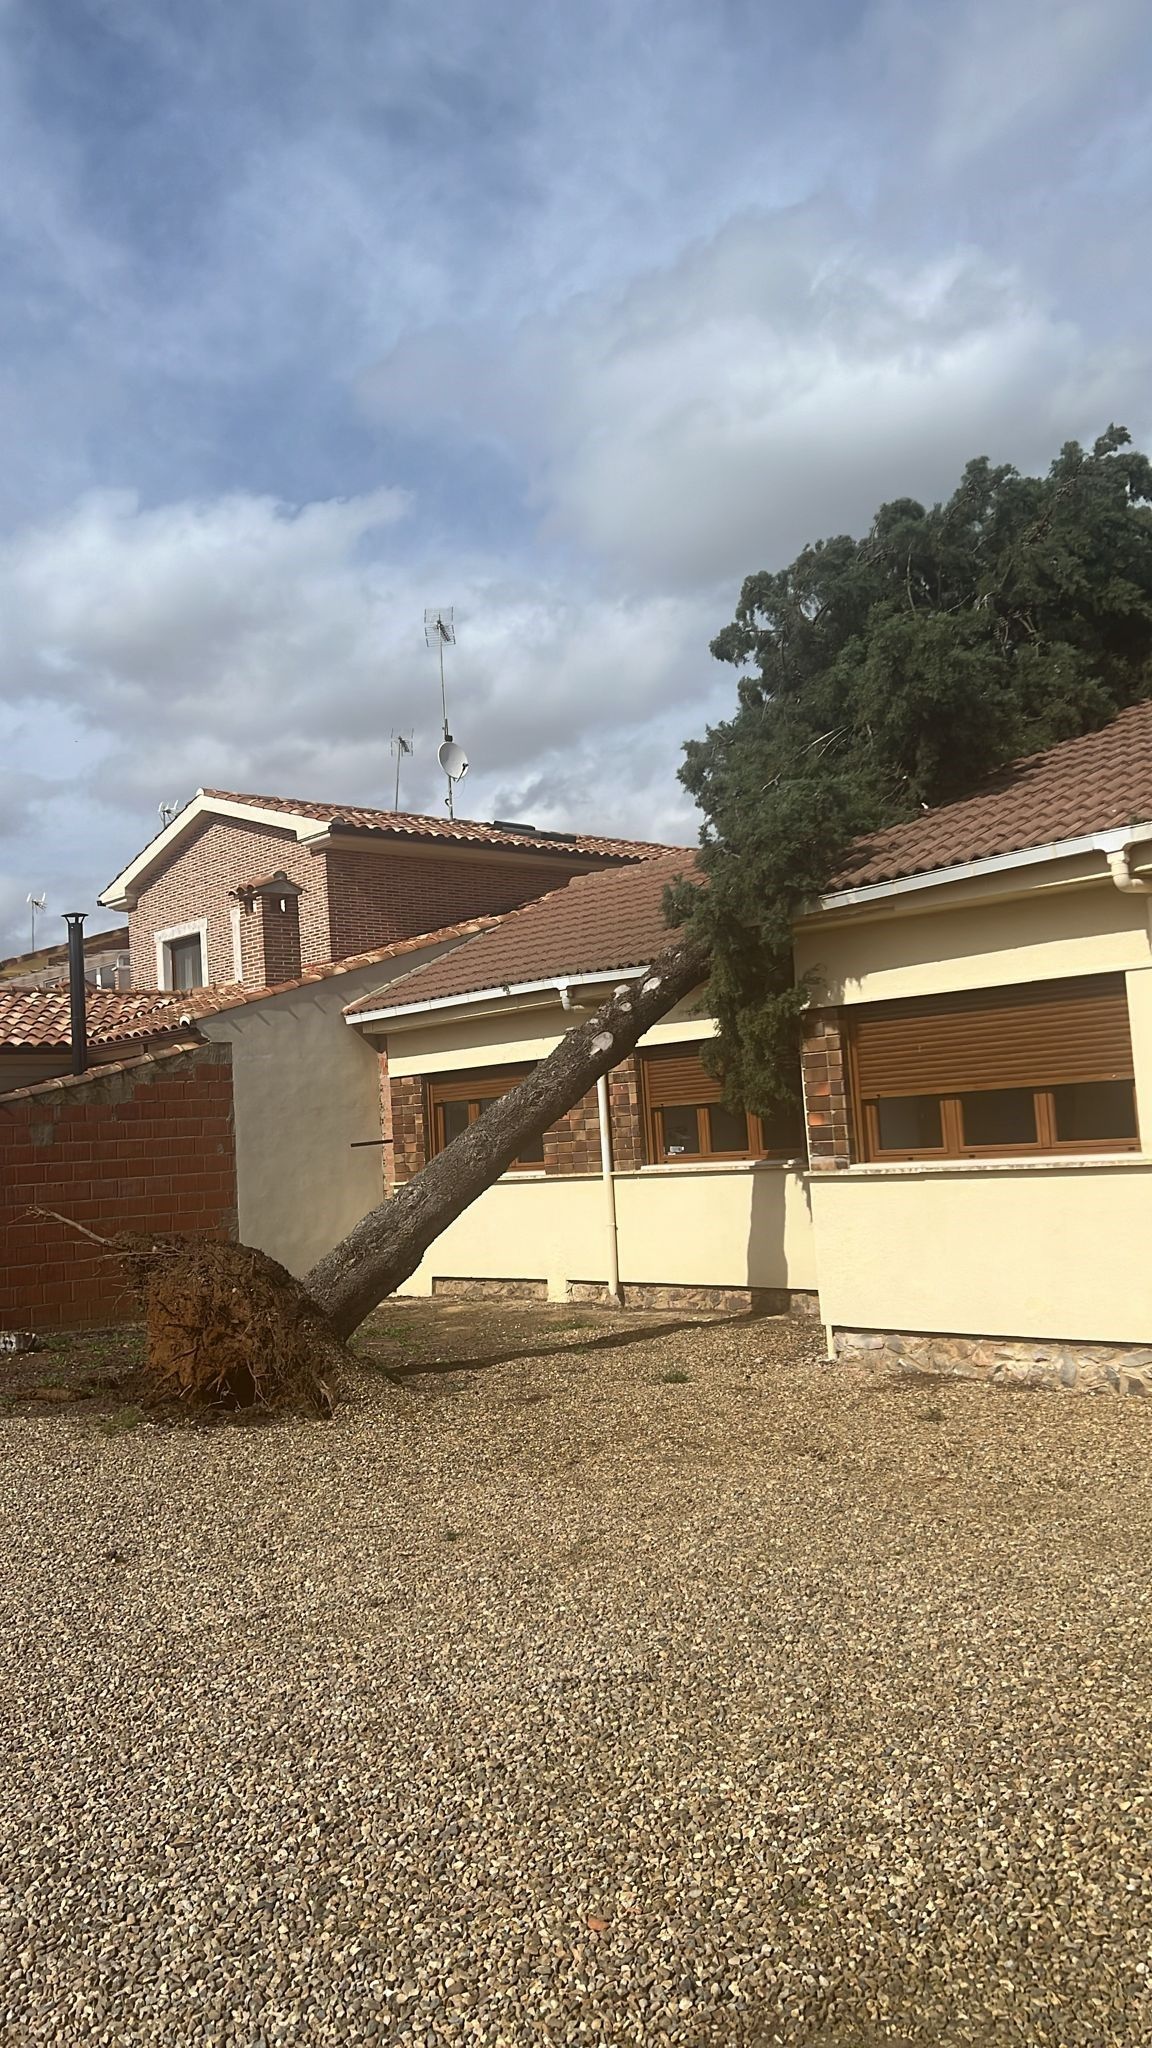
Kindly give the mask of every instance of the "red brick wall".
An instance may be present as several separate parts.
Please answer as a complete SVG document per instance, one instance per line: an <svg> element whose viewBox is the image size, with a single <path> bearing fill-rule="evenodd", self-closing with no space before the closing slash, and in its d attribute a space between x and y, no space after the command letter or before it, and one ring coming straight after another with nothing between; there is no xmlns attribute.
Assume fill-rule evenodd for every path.
<svg viewBox="0 0 1152 2048"><path fill-rule="evenodd" d="M810 1165L813 1171L835 1170L852 1164L853 1152L850 1100L847 1079L847 1053L844 1027L838 1010L812 1010L805 1013L802 1048L802 1073Z"/></svg>
<svg viewBox="0 0 1152 2048"><path fill-rule="evenodd" d="M306 965L335 957L330 946L327 879L324 860L300 847L293 833L217 817L205 817L150 880L129 917L133 979L136 986L155 987L157 978L154 936L161 929L202 918L208 919L208 979L215 984L234 980L230 891L281 869L302 888L299 905L302 961Z"/></svg>
<svg viewBox="0 0 1152 2048"><path fill-rule="evenodd" d="M608 1078L614 1164L619 1171L635 1171L648 1162L641 1107L638 1062L635 1055L631 1055L611 1072Z"/></svg>
<svg viewBox="0 0 1152 2048"><path fill-rule="evenodd" d="M419 1076L392 1077L390 1086L392 1147L391 1152L391 1179L395 1184L409 1179L426 1164L425 1100L423 1082Z"/></svg>
<svg viewBox="0 0 1152 2048"><path fill-rule="evenodd" d="M585 867L563 859L477 857L466 849L434 856L409 853L388 843L358 851L329 850L313 854L302 848L291 831L206 815L149 880L129 918L133 977L136 986L156 986L155 934L159 931L203 918L208 920L207 973L210 983L235 979L231 912L236 888L280 870L302 890L298 903L301 965L344 957L484 913L508 910L555 889ZM250 911L240 910L244 982L259 986L265 978L259 902ZM280 973L280 960L272 979L295 978Z"/></svg>
<svg viewBox="0 0 1152 2048"><path fill-rule="evenodd" d="M31 1207L49 1208L106 1237L123 1230L190 1231L236 1236L236 1195L230 1050L213 1044L171 1053L31 1090L0 1102L0 1328L48 1329L129 1321L137 1314L118 1262L103 1256L99 1247L59 1222L27 1214Z"/></svg>
<svg viewBox="0 0 1152 2048"><path fill-rule="evenodd" d="M465 851L441 856L409 855L388 844L377 849L352 852L330 851L324 856L331 913L332 958L339 958L482 914L510 910L559 887L582 867L560 860L537 860L527 857L505 860L477 857Z"/></svg>

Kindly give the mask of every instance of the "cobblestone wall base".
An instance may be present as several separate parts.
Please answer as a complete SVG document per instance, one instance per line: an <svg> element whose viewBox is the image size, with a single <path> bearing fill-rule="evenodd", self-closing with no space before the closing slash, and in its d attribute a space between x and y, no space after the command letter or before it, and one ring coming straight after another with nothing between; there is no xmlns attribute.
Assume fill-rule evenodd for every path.
<svg viewBox="0 0 1152 2048"><path fill-rule="evenodd" d="M790 1290L646 1283L626 1283L621 1290L622 1305L628 1309L693 1311L755 1314L818 1313L815 1296ZM577 1302L607 1303L606 1283L573 1280L567 1284L567 1299Z"/></svg>
<svg viewBox="0 0 1152 2048"><path fill-rule="evenodd" d="M839 1329L833 1334L837 1357L841 1362L864 1366L877 1374L947 1376L981 1380L995 1386L1152 1397L1152 1347L1051 1340L1042 1342Z"/></svg>

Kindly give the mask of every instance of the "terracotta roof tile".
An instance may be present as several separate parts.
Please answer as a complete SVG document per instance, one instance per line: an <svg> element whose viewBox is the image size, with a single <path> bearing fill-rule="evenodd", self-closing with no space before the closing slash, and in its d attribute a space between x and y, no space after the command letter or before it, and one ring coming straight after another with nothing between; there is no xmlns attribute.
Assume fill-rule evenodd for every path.
<svg viewBox="0 0 1152 2048"><path fill-rule="evenodd" d="M679 874L692 875L695 864L692 849L682 849L633 867L578 877L561 888L506 915L496 927L449 954L416 969L346 1007L349 1016L392 1009L409 1004L570 975L613 972L647 964L672 938L662 912L664 888Z"/></svg>
<svg viewBox="0 0 1152 2048"><path fill-rule="evenodd" d="M144 1039L179 1030L193 1001L205 991L99 990L87 990L88 1042L105 1044ZM0 989L0 1047L55 1049L70 1046L70 999L67 987L46 989Z"/></svg>
<svg viewBox="0 0 1152 2048"><path fill-rule="evenodd" d="M278 984L251 987L234 983L184 992L194 1016L214 1014L308 986L362 968L382 964L394 958L453 940L467 941L502 922L501 916L490 915L473 918L423 934L415 935L338 960L311 964L297 978Z"/></svg>
<svg viewBox="0 0 1152 2048"><path fill-rule="evenodd" d="M1109 726L1018 761L969 797L925 812L921 817L862 839L829 885L831 891L891 881L1051 843L1152 820L1152 699L1126 709Z"/></svg>
<svg viewBox="0 0 1152 2048"><path fill-rule="evenodd" d="M386 837L429 839L530 850L545 853L572 853L637 860L661 855L669 850L665 843L643 842L562 831L528 831L484 822L396 812L384 809L207 789L199 793L207 798L313 819L326 824L372 831Z"/></svg>

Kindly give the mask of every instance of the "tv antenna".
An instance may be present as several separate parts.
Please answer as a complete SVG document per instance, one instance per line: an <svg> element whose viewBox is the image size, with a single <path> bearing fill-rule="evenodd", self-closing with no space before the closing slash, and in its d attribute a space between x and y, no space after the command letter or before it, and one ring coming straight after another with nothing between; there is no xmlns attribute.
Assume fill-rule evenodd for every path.
<svg viewBox="0 0 1152 2048"><path fill-rule="evenodd" d="M403 758L407 755L412 755L414 751L414 735L411 729L408 735L393 731L390 738L390 750L396 761L394 809L399 811L401 769Z"/></svg>
<svg viewBox="0 0 1152 2048"><path fill-rule="evenodd" d="M454 816L454 788L467 772L469 763L464 749L454 739L449 726L446 702L444 647L456 643L453 607L426 608L424 616L426 644L438 650L443 722L443 739L437 751L437 759L447 779L446 805L450 819Z"/></svg>
<svg viewBox="0 0 1152 2048"><path fill-rule="evenodd" d="M157 809L162 822L162 829L166 829L180 812L183 807L179 801L161 802Z"/></svg>
<svg viewBox="0 0 1152 2048"><path fill-rule="evenodd" d="M31 950L34 954L36 950L36 927L37 915L46 907L46 893L39 894L29 893L25 899L31 910Z"/></svg>

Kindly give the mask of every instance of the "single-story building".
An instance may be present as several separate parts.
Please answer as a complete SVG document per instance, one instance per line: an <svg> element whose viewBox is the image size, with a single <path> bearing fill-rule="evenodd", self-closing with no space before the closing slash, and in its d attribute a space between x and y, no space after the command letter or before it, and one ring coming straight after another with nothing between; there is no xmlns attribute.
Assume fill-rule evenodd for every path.
<svg viewBox="0 0 1152 2048"><path fill-rule="evenodd" d="M1152 1388L1152 1279L1143 1245L1152 1205L1152 703L1141 703L1104 729L1017 764L976 795L871 838L796 925L796 971L814 978L802 1060L806 1131L727 1111L698 1057L713 1024L691 1000L658 1025L623 1066L433 1244L408 1290L596 1298L618 1281L632 1302L812 1304L837 1352L871 1351L929 1366L1002 1378ZM585 876L348 1007L348 1023L380 1050L392 1178L401 1181L558 1042L572 1015L642 972L662 943L661 892L687 858L673 853L623 872Z"/></svg>

